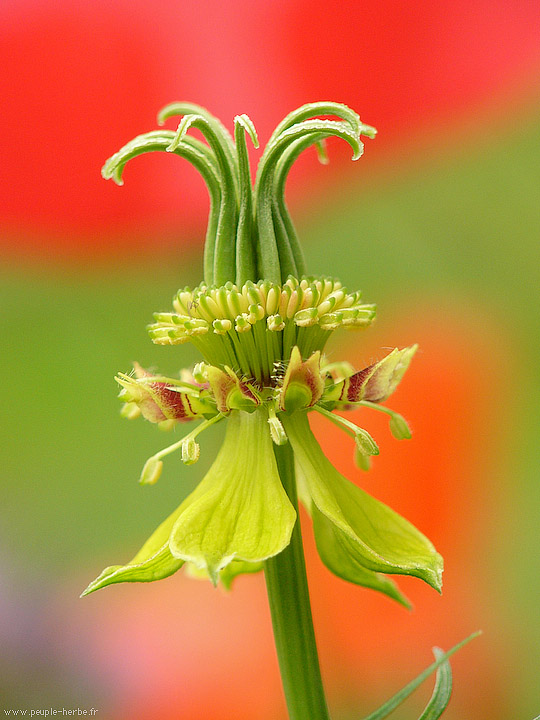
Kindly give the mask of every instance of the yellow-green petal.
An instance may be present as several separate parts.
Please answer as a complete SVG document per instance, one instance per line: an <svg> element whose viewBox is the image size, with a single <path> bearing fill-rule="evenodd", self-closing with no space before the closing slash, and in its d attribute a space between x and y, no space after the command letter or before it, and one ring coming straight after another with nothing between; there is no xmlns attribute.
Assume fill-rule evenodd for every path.
<svg viewBox="0 0 540 720"><path fill-rule="evenodd" d="M365 492L342 476L327 459L310 429L306 412L298 412L290 416L283 415L283 422L295 455L297 474L302 487L302 496L309 495L311 501L330 522L353 543L355 557L367 568L376 572L418 576L440 592L442 581L443 560L428 539L410 523L394 511Z"/></svg>
<svg viewBox="0 0 540 720"><path fill-rule="evenodd" d="M231 590L233 582L238 575L245 574L253 574L262 571L264 567L264 562L258 562L258 563L242 561L232 561L224 568L219 573L219 580L223 586L227 591ZM187 575L195 579L204 580L210 579L207 569L196 568L192 563L185 564L185 571Z"/></svg>
<svg viewBox="0 0 540 720"><path fill-rule="evenodd" d="M261 562L256 563L252 562L238 561L233 561L219 572L219 578L226 590L230 590L233 582L240 574L253 574L262 571L265 563Z"/></svg>
<svg viewBox="0 0 540 720"><path fill-rule="evenodd" d="M331 572L345 580L360 586L379 591L410 609L411 605L392 580L383 574L367 569L362 563L362 557L357 548L357 544L320 512L316 506L312 504L312 518L317 549L322 561Z"/></svg>
<svg viewBox="0 0 540 720"><path fill-rule="evenodd" d="M115 565L107 567L95 580L91 582L81 595L82 597L108 585L124 582L149 582L166 578L178 570L183 564L183 560L177 558L172 555L169 548L169 537L180 510L180 506L158 527L131 561L125 565Z"/></svg>
<svg viewBox="0 0 540 720"><path fill-rule="evenodd" d="M225 441L214 463L201 483L183 503L171 533L169 544L173 555L207 571L213 582L217 583L219 572L234 560L258 563L277 554L288 545L296 516L280 481L267 422L268 416L263 407L250 414L233 410L228 420Z"/></svg>

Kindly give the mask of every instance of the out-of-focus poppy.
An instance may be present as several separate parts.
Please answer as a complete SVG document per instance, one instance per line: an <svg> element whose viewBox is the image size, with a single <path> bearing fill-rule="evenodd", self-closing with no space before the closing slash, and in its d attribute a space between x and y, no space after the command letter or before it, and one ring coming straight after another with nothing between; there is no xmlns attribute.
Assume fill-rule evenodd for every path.
<svg viewBox="0 0 540 720"><path fill-rule="evenodd" d="M504 653L512 655L512 646L501 647L497 625L486 606L486 598L497 589L485 587L486 565L495 520L487 508L502 507L496 491L499 465L492 440L504 424L503 408L512 402L501 371L507 362L505 341L488 318L471 320L454 309L446 313L442 299L437 300L438 313L427 312L420 321L404 321L391 331L402 344L412 335L421 347L392 401L392 408L404 414L413 429L413 439L395 444L384 417L371 418L357 410L355 423L369 422L368 428L379 443L381 451L368 474L355 474L350 443L338 432L324 426L323 447L341 469L379 499L400 510L434 541L445 560L442 597L436 597L402 578L399 583L415 605L412 614L402 613L400 607L357 592L353 586L335 582L316 561L311 564L314 612L327 654L321 654L334 683L348 694L348 683L354 683L358 667L362 667L362 685L369 688L374 708L389 676L399 670L395 685L413 675L434 642L446 648L479 627L485 631L484 637L452 661L456 667L455 698L450 717L500 718L512 715L509 678L504 678L500 659ZM356 349L353 361L363 363L367 358ZM369 341L370 348L376 348L377 330ZM385 680L381 677L380 667L391 668Z"/></svg>
<svg viewBox="0 0 540 720"><path fill-rule="evenodd" d="M377 6L343 3L330 8L320 0L268 3L234 0L230 3L156 0L151 4L138 0L51 3L46 0L23 0L0 7L0 89L5 109L0 120L0 150L4 175L0 197L0 224L3 247L16 254L25 249L43 256L72 256L151 251L202 236L207 202L204 186L189 167L169 157L153 157L138 161L143 168L129 170L123 192L102 181L98 173L104 160L127 139L154 126L155 111L170 100L187 99L203 104L230 125L235 113L250 112L264 140L279 118L301 103L322 98L348 103L379 128L378 158L434 126L448 131L456 119L476 113L485 101L506 100L531 90L540 61L537 33L540 11L535 3L521 3L519 9L505 2L425 1L406 6L395 0ZM315 159L291 177L292 190L313 173ZM335 166L343 156L338 149Z"/></svg>

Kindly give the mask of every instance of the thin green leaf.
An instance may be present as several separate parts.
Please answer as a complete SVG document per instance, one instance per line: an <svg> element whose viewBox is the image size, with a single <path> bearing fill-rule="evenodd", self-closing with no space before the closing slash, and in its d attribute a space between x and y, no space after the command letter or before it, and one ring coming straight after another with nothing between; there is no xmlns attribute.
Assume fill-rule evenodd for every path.
<svg viewBox="0 0 540 720"><path fill-rule="evenodd" d="M354 152L353 159L357 159L362 155L363 145L360 141L358 133L346 122L341 121L314 119L296 123L274 136L268 143L259 163L256 184L262 183L264 177L275 165L279 158L289 146L297 140L308 135L319 135L317 141L333 136L343 139L350 144Z"/></svg>
<svg viewBox="0 0 540 720"><path fill-rule="evenodd" d="M123 184L122 173L128 161L142 154L157 151L167 151L175 136L171 131L153 131L143 135L137 136L124 146L107 160L102 169L102 176L106 179L113 179L118 186ZM200 173L208 186L211 196L215 194L219 195L220 187L219 169L214 154L208 146L194 138L188 137L174 150L175 154L188 160Z"/></svg>
<svg viewBox="0 0 540 720"><path fill-rule="evenodd" d="M456 652L482 633L477 630L468 637L457 644L446 653L441 653L433 663L391 698L382 706L366 717L362 720L383 720L420 686L424 680L428 678L432 673L445 663ZM442 690L439 692L444 693L448 686L443 679L441 682ZM441 715L435 715L429 720L434 720ZM431 699L426 709L426 711L431 703ZM423 715L421 719L426 720ZM443 693L440 697L444 697Z"/></svg>
<svg viewBox="0 0 540 720"><path fill-rule="evenodd" d="M450 664L447 659L437 670L435 685L431 698L419 719L420 720L438 720L446 708L450 700L452 689L452 673ZM437 661L445 652L436 646L433 651Z"/></svg>
<svg viewBox="0 0 540 720"><path fill-rule="evenodd" d="M259 148L259 142L258 137L254 123L248 115L244 113L244 114L235 117L235 132L236 130L236 126L239 125L243 127L245 131L249 134L251 140L255 148Z"/></svg>
<svg viewBox="0 0 540 720"><path fill-rule="evenodd" d="M296 278L306 274L304 266L298 267L293 249L293 244L278 203L274 197L272 204L272 224L278 252L280 267L281 279L283 283L290 274ZM294 235L297 245L297 255L301 257L301 250L297 240L296 235Z"/></svg>
<svg viewBox="0 0 540 720"><path fill-rule="evenodd" d="M316 142L316 150L319 161L321 164L325 165L329 163L329 160L327 152L326 144L323 140Z"/></svg>

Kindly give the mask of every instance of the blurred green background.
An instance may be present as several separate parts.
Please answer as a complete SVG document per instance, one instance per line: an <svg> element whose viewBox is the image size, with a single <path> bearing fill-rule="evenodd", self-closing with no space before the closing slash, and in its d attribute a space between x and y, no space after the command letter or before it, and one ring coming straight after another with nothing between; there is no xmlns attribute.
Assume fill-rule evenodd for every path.
<svg viewBox="0 0 540 720"><path fill-rule="evenodd" d="M445 719L532 720L540 711L539 460L538 409L540 405L538 288L540 281L540 99L537 94L539 57L532 54L501 87L488 87L489 62L476 89L466 86L471 100L455 119L430 100L433 87L423 88L430 123L422 126L422 109L399 102L407 122L400 139L395 115L380 113L392 141L368 142L364 158L350 169L344 148L330 144L330 158L338 170L320 168L308 157L291 177L291 199L311 273L331 274L379 305L379 318L372 334L344 334L329 350L362 366L387 348L419 341L422 352L392 404L409 418L416 433L407 448L385 437L385 426L373 426L382 436L380 464L366 477L353 471L348 444L325 431L321 437L329 454L351 477L423 528L446 557L445 590L441 598L405 578L402 586L416 605L413 614L328 576L314 555L307 520L304 524L321 660L334 719L348 720L366 714L429 663L432 645L448 647L479 627L485 634L455 658L455 693ZM151 188L158 200L152 205L143 188L166 163L132 169L136 192L121 218L113 215L129 185L107 197L109 215L62 208L70 193L85 206L85 185L59 192L49 218L20 182L18 206L9 172L27 157L47 153L47 138L37 129L8 160L3 230L4 259L1 270L2 462L0 632L0 703L3 708L97 708L97 718L285 718L261 576L240 578L230 596L180 574L158 584L117 586L80 601L77 595L104 566L129 559L150 533L200 479L216 453L222 428L205 435L200 463L188 468L172 456L160 483L149 489L136 484L144 460L170 440L152 425L121 420L113 375L136 361L169 374L198 360L191 347L165 348L151 345L144 329L153 311L167 309L177 287L200 282L205 203L196 193L192 207L177 205L172 192ZM0 19L11 33L47 22L49 4L21 5L26 26L11 5ZM286 81L276 104L287 109L313 98ZM147 126L126 127L109 134L103 159ZM521 33L514 26L515 46L525 45L525 29L539 13L523 4ZM394 716L417 718L428 686ZM366 121L379 126L374 107L367 116L346 84L341 90ZM173 74L168 93L196 92L196 86ZM431 3L422 4L424 38L434 31ZM126 7L118 2L108 28L119 29ZM116 71L136 74L140 55L126 61ZM282 116L265 110L262 126L270 129ZM257 94L241 96L233 112L243 112ZM398 67L405 45L398 46L386 73ZM150 203L144 218L130 218L129 210ZM84 162L83 131L72 129ZM64 16L82 22L76 2ZM323 95L340 82L323 76ZM398 38L403 17L391 3ZM91 101L100 105L99 85L92 86ZM146 123L158 106L145 108ZM500 34L510 27L501 14ZM164 46L150 42L158 57ZM418 139L415 116L425 134ZM204 8L219 15L217 3ZM245 12L240 2L230 12Z"/></svg>

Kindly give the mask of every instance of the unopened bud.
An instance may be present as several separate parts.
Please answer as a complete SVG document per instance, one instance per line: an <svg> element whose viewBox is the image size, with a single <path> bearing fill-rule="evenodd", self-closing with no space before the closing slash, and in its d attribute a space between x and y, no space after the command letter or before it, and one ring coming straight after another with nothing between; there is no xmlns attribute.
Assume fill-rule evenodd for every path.
<svg viewBox="0 0 540 720"><path fill-rule="evenodd" d="M251 330L250 317L248 313L242 313L235 318L235 330L240 333L246 332Z"/></svg>
<svg viewBox="0 0 540 720"><path fill-rule="evenodd" d="M253 324L258 321L264 318L265 312L263 306L257 303L258 304L253 304L249 306L248 311L249 309L249 322Z"/></svg>
<svg viewBox="0 0 540 720"><path fill-rule="evenodd" d="M329 312L319 316L319 324L321 329L328 330L333 330L340 326L343 318L342 313L338 311L339 312Z"/></svg>
<svg viewBox="0 0 540 720"><path fill-rule="evenodd" d="M409 427L406 421L401 414L393 414L390 419L389 424L392 435L397 439L410 439L412 435Z"/></svg>

